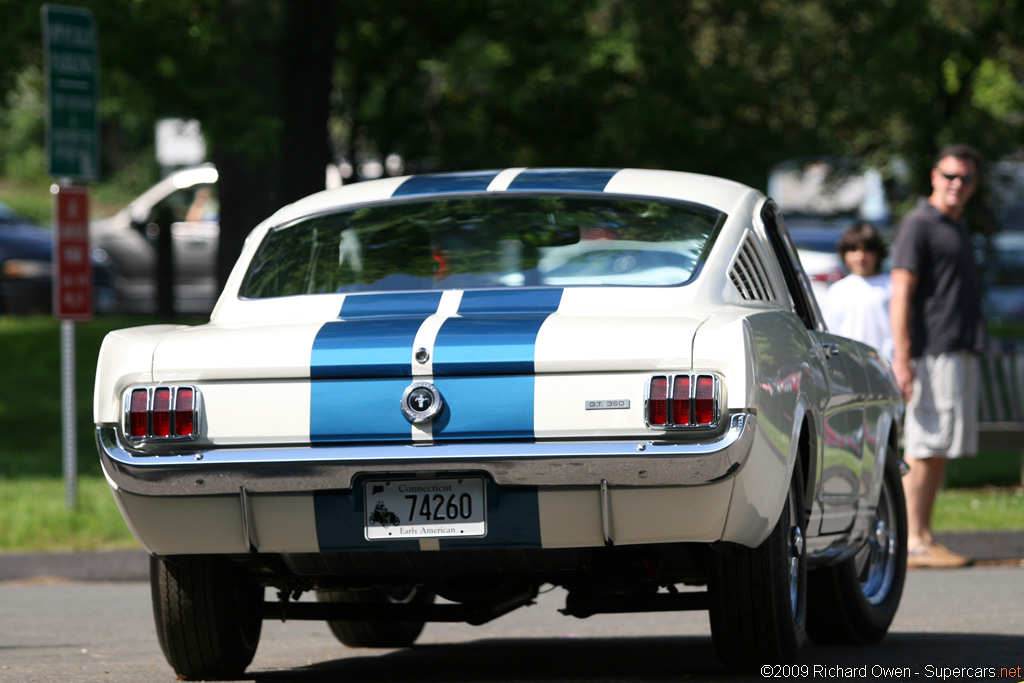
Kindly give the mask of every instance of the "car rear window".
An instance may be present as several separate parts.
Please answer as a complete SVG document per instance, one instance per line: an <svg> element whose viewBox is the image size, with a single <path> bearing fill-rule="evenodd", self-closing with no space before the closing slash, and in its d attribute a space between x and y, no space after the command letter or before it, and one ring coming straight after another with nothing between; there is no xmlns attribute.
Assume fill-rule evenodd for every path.
<svg viewBox="0 0 1024 683"><path fill-rule="evenodd" d="M270 231L251 263L240 294L247 299L336 292L393 291L454 288L465 289L536 286L671 286L684 284L693 277L725 215L717 211L689 204L634 198L563 196L501 196L490 195L422 200L371 205L305 219Z"/></svg>

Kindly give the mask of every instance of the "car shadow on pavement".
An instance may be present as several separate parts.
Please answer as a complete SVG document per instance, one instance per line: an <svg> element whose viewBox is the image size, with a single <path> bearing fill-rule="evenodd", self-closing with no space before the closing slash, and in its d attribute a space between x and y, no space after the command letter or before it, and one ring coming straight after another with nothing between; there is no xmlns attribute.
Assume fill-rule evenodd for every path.
<svg viewBox="0 0 1024 683"><path fill-rule="evenodd" d="M734 680L738 678L718 661L710 637L649 637L625 638L500 639L454 644L429 644L377 655L356 656L321 662L297 669L250 672L253 681L306 681L371 680L377 683L403 683L409 681L495 682L530 681L549 683L568 681L669 681ZM953 633L896 633L877 645L860 647L818 647L808 644L795 666L766 677L869 680L903 677L923 679L980 678L1024 678L1024 640L1021 636ZM762 674L753 674L750 679L763 679Z"/></svg>
<svg viewBox="0 0 1024 683"><path fill-rule="evenodd" d="M371 680L375 683L394 683L412 681L482 682L487 681L608 681L679 680L681 675L725 675L727 671L717 659L709 637L581 638L567 637L534 639L490 639L464 643L422 645L377 656L371 654L323 662L295 670L248 673L256 681L310 681Z"/></svg>

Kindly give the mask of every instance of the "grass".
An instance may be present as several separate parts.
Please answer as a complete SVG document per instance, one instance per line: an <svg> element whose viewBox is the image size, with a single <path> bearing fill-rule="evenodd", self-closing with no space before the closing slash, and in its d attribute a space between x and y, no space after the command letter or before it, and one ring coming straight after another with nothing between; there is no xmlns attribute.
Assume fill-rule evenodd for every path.
<svg viewBox="0 0 1024 683"><path fill-rule="evenodd" d="M50 316L0 317L0 434L5 435L0 441L0 552L57 551L129 547L136 546L108 490L97 458L92 413L92 394L96 362L103 337L111 330L162 321L148 317L97 317L92 322L76 324L76 442L79 477L75 510L66 510L62 462L60 359L60 325Z"/></svg>
<svg viewBox="0 0 1024 683"><path fill-rule="evenodd" d="M76 509L68 510L65 505L65 485L62 478L39 476L0 480L0 506L4 522L0 527L0 552L36 552L102 550L139 547L119 514L104 478L90 475L78 478Z"/></svg>
<svg viewBox="0 0 1024 683"><path fill-rule="evenodd" d="M968 531L1024 529L1024 487L986 487L973 489L946 489L939 494L933 514L933 526L936 531Z"/></svg>
<svg viewBox="0 0 1024 683"><path fill-rule="evenodd" d="M162 322L150 317L102 317L76 325L77 448L79 477L76 509L66 510L62 468L59 322L48 316L20 318L0 317L0 434L5 435L0 441L0 553L79 550L136 547L107 488L96 454L91 410L95 365L102 339L108 331L125 327ZM1020 455L995 453L950 463L947 485L936 504L935 521L936 530L1024 529L1024 492L1019 486Z"/></svg>

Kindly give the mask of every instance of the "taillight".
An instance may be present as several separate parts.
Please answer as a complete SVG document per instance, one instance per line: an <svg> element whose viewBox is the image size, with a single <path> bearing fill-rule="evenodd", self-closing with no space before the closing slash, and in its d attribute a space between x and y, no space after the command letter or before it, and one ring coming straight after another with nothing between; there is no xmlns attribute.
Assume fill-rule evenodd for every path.
<svg viewBox="0 0 1024 683"><path fill-rule="evenodd" d="M662 426L667 424L668 416L668 379L663 376L658 377L653 377L650 382L648 404L648 422L652 425Z"/></svg>
<svg viewBox="0 0 1024 683"><path fill-rule="evenodd" d="M153 394L153 406L151 411L152 419L152 435L155 437L169 437L171 434L171 419L170 388L157 388Z"/></svg>
<svg viewBox="0 0 1024 683"><path fill-rule="evenodd" d="M193 436L194 432L195 422L194 410L195 406L194 399L194 390L190 388L179 388L177 392L175 404L175 418L174 433L178 436Z"/></svg>
<svg viewBox="0 0 1024 683"><path fill-rule="evenodd" d="M130 390L127 399L125 426L126 432L130 439L194 439L198 432L198 391L192 387L184 387L164 386L151 389L137 388Z"/></svg>
<svg viewBox="0 0 1024 683"><path fill-rule="evenodd" d="M720 413L718 380L713 375L705 374L698 375L683 374L671 376L655 376L650 379L646 404L646 421L649 426L667 428L712 428L718 425Z"/></svg>
<svg viewBox="0 0 1024 683"><path fill-rule="evenodd" d="M695 396L695 420L696 424L701 426L710 425L716 422L716 410L714 392L714 380L711 376L702 375L697 378Z"/></svg>
<svg viewBox="0 0 1024 683"><path fill-rule="evenodd" d="M148 436L148 393L146 389L134 389L131 394L129 410L129 435L134 438L142 438Z"/></svg>
<svg viewBox="0 0 1024 683"><path fill-rule="evenodd" d="M690 425L690 377L687 375L679 375L674 378L672 400L672 422L677 425Z"/></svg>

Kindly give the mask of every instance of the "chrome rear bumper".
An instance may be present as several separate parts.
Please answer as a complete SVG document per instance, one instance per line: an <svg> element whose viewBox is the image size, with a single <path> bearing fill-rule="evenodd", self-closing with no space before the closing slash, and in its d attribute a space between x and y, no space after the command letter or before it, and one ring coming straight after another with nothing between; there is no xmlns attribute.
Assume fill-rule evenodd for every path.
<svg viewBox="0 0 1024 683"><path fill-rule="evenodd" d="M703 440L682 442L656 441L597 441L454 443L430 445L358 445L196 449L167 456L133 451L121 438L115 425L97 426L97 441L101 462L110 483L118 489L145 496L172 496L237 494L243 486L248 493L274 493L352 489L355 476L371 473L440 473L485 472L500 486L695 486L722 480L737 471L749 455L756 428L756 415L749 413L731 414L727 430Z"/></svg>

